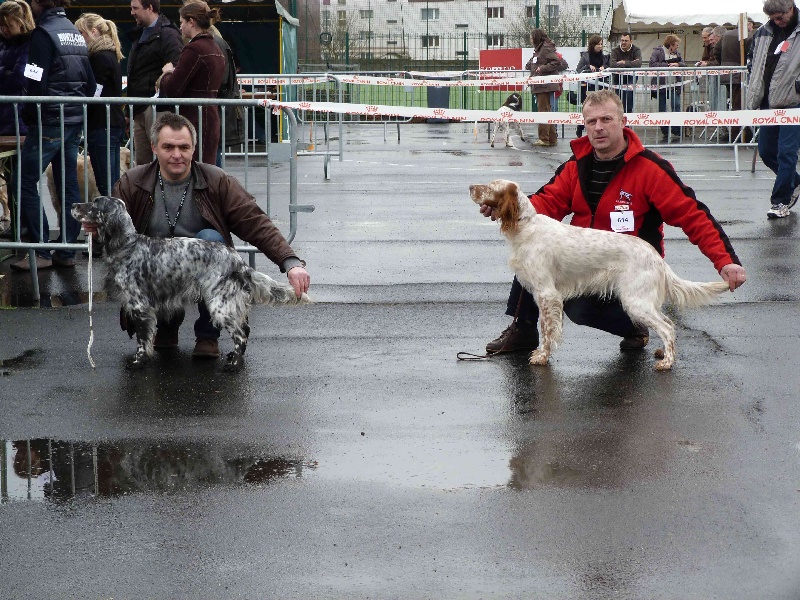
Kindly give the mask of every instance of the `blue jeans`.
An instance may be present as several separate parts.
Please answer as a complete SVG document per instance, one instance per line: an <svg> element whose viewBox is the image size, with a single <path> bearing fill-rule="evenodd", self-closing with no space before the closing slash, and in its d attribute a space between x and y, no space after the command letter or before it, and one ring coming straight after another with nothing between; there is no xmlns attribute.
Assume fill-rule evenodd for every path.
<svg viewBox="0 0 800 600"><path fill-rule="evenodd" d="M66 240L62 240L60 234L58 240L67 243L76 243L81 225L71 216L70 211L73 204L81 202L77 176L77 154L82 125L64 125L64 161L62 166L61 153L62 140L60 126L43 126L41 148L39 144L39 132L34 128L30 128L21 149L20 165L21 195L21 219L23 226L27 227L29 237L34 241L49 242L49 225L46 213L42 212L41 200L37 185L45 168L52 163L55 186L60 190L63 173L65 189L64 196L66 211L62 216L66 225ZM54 253L60 258L73 258L75 251L59 250ZM49 259L51 255L49 250L38 250L36 255ZM42 157L40 170L39 159L40 151ZM42 223L40 228L40 210L42 214Z"/></svg>
<svg viewBox="0 0 800 600"><path fill-rule="evenodd" d="M597 296L582 296L564 301L564 312L570 320L577 324L590 327L622 337L636 334L636 327L622 307L619 301L615 298L601 298ZM538 324L539 311L532 295L526 290L522 286L515 276L508 302L506 314L524 322Z"/></svg>
<svg viewBox="0 0 800 600"><path fill-rule="evenodd" d="M86 139L88 150L98 189L101 195L108 196L120 177L120 147L123 134L122 127L112 127L107 131L103 129L92 129L88 130ZM110 173L110 186L109 183L109 171Z"/></svg>
<svg viewBox="0 0 800 600"><path fill-rule="evenodd" d="M670 108L670 112L680 112L681 102L681 97L680 92L677 92L677 88L672 89L658 89L658 108L659 112L667 112L667 101L669 97ZM676 126L672 126L672 134L678 136L680 135L680 127ZM660 127L661 131L664 136L669 134L669 127Z"/></svg>
<svg viewBox="0 0 800 600"><path fill-rule="evenodd" d="M213 325L205 303L202 301L198 303L199 316L194 325L195 338L199 339L218 339L220 335L221 330ZM203 229L196 234L194 238L225 244L225 239L220 233L213 229ZM159 330L165 331L178 330L184 319L185 315L182 311L167 322L158 322L157 326Z"/></svg>
<svg viewBox="0 0 800 600"><path fill-rule="evenodd" d="M760 126L758 144L758 150L764 164L777 175L773 187L771 197L771 204L788 204L793 190L800 182L800 176L797 172L798 149L800 148L800 125Z"/></svg>

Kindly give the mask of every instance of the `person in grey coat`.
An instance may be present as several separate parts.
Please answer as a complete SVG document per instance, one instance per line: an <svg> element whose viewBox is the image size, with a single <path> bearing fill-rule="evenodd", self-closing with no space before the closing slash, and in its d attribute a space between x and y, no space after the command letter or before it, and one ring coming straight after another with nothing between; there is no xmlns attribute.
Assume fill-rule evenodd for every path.
<svg viewBox="0 0 800 600"><path fill-rule="evenodd" d="M762 109L793 108L800 106L800 48L798 16L798 9L792 0L765 0L762 10L770 19L754 33L750 50L751 63L750 85L747 97L747 109ZM800 146L800 125L762 125L759 132L758 150L764 164L776 174L771 196L771 208L766 212L769 219L788 217L800 194L800 176L797 172L797 159Z"/></svg>

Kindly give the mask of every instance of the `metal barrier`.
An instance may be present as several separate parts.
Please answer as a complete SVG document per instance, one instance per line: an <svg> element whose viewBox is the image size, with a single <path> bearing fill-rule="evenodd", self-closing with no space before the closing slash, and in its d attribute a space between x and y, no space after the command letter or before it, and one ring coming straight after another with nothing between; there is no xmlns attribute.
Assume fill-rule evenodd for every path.
<svg viewBox="0 0 800 600"><path fill-rule="evenodd" d="M102 98L77 98L27 97L0 96L0 103L15 104L15 117L21 104L36 104L39 141L39 170L38 192L42 199L42 180L47 166L42 163L41 138L42 106L57 105L61 113L61 161L64 157L64 127L63 122L64 106L82 105L84 113L82 132L85 156L85 141L88 134L86 114L88 106L97 104L106 106L107 124L110 119L110 105L128 105L130 115L134 106L151 106L155 114L157 106L180 113L180 106L220 106L223 112L228 108L242 107L245 113L245 137L249 140L249 113L263 106L264 101L255 99L228 100L222 99ZM39 207L40 240L22 240L21 203L21 173L22 139L17 123L16 138L12 146L0 154L0 171L12 175L8 188L9 204L13 195L13 215L9 239L0 238L0 249L27 250L31 272L34 298L40 298L35 255L36 249L80 251L89 247L86 242L50 242L50 232L42 232L45 212L45 202L41 201ZM297 173L298 144L297 140L298 124L292 108L280 107L280 112L287 118L287 143L266 142L265 151L259 155L265 157L265 166L281 163L289 163L289 232L287 236L289 243L294 239L298 227L297 216L298 212L313 212L314 206L298 204ZM65 193L66 179L63 173L59 183L61 203L56 212L60 215L58 228L61 240L66 239L67 222L72 219L67 209ZM249 170L252 157L248 144L244 144L241 152L232 155L242 155L244 162L243 188L249 189ZM257 248L248 244L235 246L237 251L248 253L250 266L254 266ZM271 169L267 168L266 211L268 215L271 207ZM89 201L89 170L84 168L82 201ZM198 145L201 146L203 124L201 111L198 126ZM225 167L226 156L232 153L222 152L222 167ZM221 138L225 136L224 119L221 119ZM130 145L133 139L133 121L129 129ZM111 137L107 130L107 142Z"/></svg>

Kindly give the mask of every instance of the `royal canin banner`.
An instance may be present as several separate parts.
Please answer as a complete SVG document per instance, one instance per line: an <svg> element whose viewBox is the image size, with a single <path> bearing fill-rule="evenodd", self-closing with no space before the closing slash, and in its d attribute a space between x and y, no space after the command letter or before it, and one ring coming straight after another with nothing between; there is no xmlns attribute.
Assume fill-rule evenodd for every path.
<svg viewBox="0 0 800 600"><path fill-rule="evenodd" d="M511 49L481 50L479 56L479 71L491 71L485 78L504 78L504 74L508 79L517 79L533 53L533 48L517 48ZM505 85L480 86L480 90L521 91L526 89L515 81Z"/></svg>

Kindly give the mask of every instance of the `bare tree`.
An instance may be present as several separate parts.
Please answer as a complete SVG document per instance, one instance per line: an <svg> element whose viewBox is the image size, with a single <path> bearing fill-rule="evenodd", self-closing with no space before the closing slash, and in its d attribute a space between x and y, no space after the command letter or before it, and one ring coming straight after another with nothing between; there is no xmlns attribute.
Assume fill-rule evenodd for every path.
<svg viewBox="0 0 800 600"><path fill-rule="evenodd" d="M553 18L549 18L545 15L540 16L539 27L547 32L549 36L557 46L583 46L583 32L590 34L590 22L575 10L569 10ZM508 38L507 43L508 47L523 47L530 46L530 31L536 26L535 19L527 16L525 7L521 7L517 13L516 17L509 22L507 33Z"/></svg>

